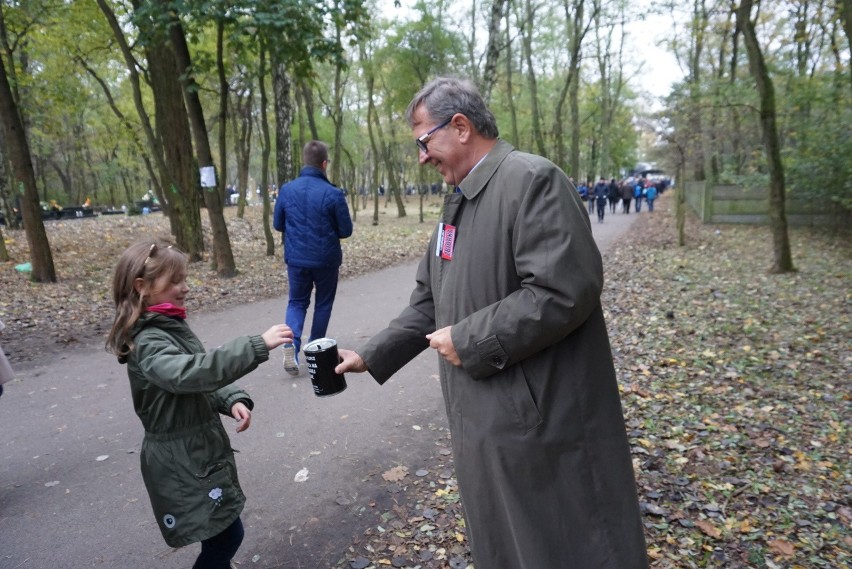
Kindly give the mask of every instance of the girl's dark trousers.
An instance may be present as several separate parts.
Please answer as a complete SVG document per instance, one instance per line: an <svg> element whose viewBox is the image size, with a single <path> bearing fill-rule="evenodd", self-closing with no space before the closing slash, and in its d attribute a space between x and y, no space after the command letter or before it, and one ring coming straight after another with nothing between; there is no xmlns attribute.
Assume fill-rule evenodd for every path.
<svg viewBox="0 0 852 569"><path fill-rule="evenodd" d="M231 525L219 534L211 538L201 541L202 549L192 569L230 569L230 563L242 543L244 535L244 528L239 516Z"/></svg>

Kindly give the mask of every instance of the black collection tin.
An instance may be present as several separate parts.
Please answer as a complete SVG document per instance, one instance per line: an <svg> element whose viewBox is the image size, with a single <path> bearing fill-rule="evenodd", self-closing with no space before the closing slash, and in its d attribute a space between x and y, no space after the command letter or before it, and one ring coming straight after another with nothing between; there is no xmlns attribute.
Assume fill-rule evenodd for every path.
<svg viewBox="0 0 852 569"><path fill-rule="evenodd" d="M334 369L340 362L336 340L329 338L321 338L308 343L304 348L304 354L314 391L316 396L323 397L337 394L346 389L347 385L343 374L335 374Z"/></svg>

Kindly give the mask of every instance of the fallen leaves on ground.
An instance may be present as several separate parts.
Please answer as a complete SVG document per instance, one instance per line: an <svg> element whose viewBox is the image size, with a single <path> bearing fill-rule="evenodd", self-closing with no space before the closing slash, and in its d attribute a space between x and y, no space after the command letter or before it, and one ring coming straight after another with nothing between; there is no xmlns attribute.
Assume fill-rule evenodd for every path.
<svg viewBox="0 0 852 569"><path fill-rule="evenodd" d="M852 548L852 479L849 434L850 381L852 364L850 317L852 261L848 239L805 228L789 229L797 273L770 275L772 241L768 227L703 225L689 218L686 247L677 247L670 195L664 195L653 214L642 212L631 230L604 254L607 283L602 297L619 379L652 567L676 569L699 567L788 569L849 567ZM0 270L0 317L9 326L3 338L4 349L25 360L40 356L44 341L65 346L105 334L111 314L107 288L114 261L126 244L143 234L164 234L168 227L160 216L70 221L48 225L61 282L56 285L33 285L6 263ZM379 481L393 497L394 507L378 513L381 523L368 528L334 566L356 568L464 569L472 566L447 434L436 433L436 452L427 467L386 464L386 473L405 466L405 475ZM279 244L274 258L266 257L259 216L249 214L246 221L229 218L240 276L221 280L201 264L194 265L191 310L208 310L285 294ZM400 220L387 214L375 228L361 211L355 235L345 242L344 278L421 256L433 224L419 224L415 215ZM5 232L15 262L25 261L23 234Z"/></svg>

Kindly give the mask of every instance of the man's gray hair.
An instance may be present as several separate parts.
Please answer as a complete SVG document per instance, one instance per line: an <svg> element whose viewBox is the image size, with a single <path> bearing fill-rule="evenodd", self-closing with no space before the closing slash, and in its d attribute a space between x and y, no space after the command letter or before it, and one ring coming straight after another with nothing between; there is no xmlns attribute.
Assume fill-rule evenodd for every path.
<svg viewBox="0 0 852 569"><path fill-rule="evenodd" d="M318 168L322 168L322 163L328 159L328 145L323 142L315 140L312 140L305 144L302 155L303 163L304 165L313 166Z"/></svg>
<svg viewBox="0 0 852 569"><path fill-rule="evenodd" d="M425 85L415 96L406 110L406 115L409 125L413 125L413 114L420 105L424 107L431 119L437 124L447 121L456 113L460 113L466 116L481 135L489 139L496 139L499 135L495 117L489 109L475 85L470 80L453 77L437 77Z"/></svg>

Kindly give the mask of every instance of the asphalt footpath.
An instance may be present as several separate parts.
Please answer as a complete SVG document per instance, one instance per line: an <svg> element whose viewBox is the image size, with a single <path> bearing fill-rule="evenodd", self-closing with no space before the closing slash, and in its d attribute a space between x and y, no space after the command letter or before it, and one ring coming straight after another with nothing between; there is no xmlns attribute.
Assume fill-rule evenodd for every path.
<svg viewBox="0 0 852 569"><path fill-rule="evenodd" d="M256 401L250 429L237 435L234 420L224 419L236 451L240 480L248 500L242 516L247 535L235 560L237 567L257 569L329 569L365 529L378 523L378 516L394 504L381 474L400 464L412 471L427 467L448 427L437 374L437 357L428 349L381 387L367 374L347 374L347 390L332 397L316 398L303 364L301 376L291 377L283 369L279 349L269 361L238 382ZM198 544L175 550L165 544L156 525L140 474L139 452L144 431L133 410L124 368L98 343L76 347L43 363L18 370L18 378L4 387L0 411L0 569L68 569L85 568L174 569L191 567L200 548ZM354 348L386 325L405 306L414 283L416 264L409 263L341 282L328 334L343 348ZM259 334L283 318L287 298L283 297L211 313L189 315L190 326L209 348L242 334ZM603 224L592 218L593 233L603 252L627 232L638 215L608 214Z"/></svg>

